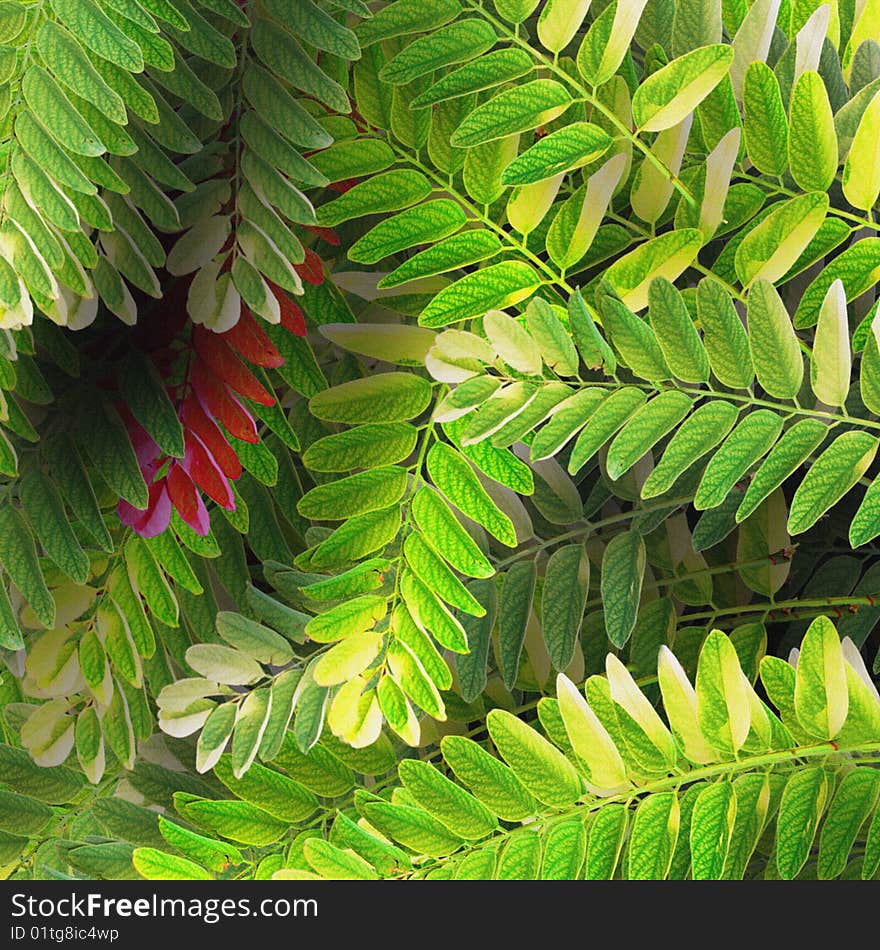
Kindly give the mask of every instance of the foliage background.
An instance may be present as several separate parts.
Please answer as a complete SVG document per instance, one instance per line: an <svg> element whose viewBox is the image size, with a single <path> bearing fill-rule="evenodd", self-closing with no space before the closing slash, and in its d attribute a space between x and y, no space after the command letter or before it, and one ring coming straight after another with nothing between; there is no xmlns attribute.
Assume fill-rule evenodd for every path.
<svg viewBox="0 0 880 950"><path fill-rule="evenodd" d="M256 0L41 0L0 3L0 430L1 864L7 878L258 878L875 877L880 866L880 746L877 453L879 400L880 7L872 0L692 0L432 0Z"/></svg>

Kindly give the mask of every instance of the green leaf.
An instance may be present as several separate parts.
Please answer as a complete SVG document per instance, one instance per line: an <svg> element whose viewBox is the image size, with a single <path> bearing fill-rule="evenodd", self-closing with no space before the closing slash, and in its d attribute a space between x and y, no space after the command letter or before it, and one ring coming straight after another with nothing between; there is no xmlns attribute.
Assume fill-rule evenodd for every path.
<svg viewBox="0 0 880 950"><path fill-rule="evenodd" d="M294 34L310 38L310 42L318 48L346 59L357 59L359 55L359 47L358 38L351 30L337 22L327 13L310 0L305 0L292 11L282 2L274 0L269 4L270 11L284 23L284 13L288 14L291 28ZM364 16L364 8L360 3L348 1L335 4Z"/></svg>
<svg viewBox="0 0 880 950"><path fill-rule="evenodd" d="M443 823L450 831L467 840L477 840L493 832L497 827L497 820L491 811L478 800L441 774L435 767L426 762L408 759L401 762L399 769L401 781L419 805Z"/></svg>
<svg viewBox="0 0 880 950"><path fill-rule="evenodd" d="M478 444L483 440L492 438L501 431L537 399L543 388L534 382L516 381L492 392L466 422L460 441L464 447Z"/></svg>
<svg viewBox="0 0 880 950"><path fill-rule="evenodd" d="M242 855L236 848L228 843L205 837L190 831L160 815L158 820L159 828L163 838L176 850L185 856L214 871L222 871L230 864L242 863Z"/></svg>
<svg viewBox="0 0 880 950"><path fill-rule="evenodd" d="M152 848L147 847L135 848L132 857L132 862L139 875L148 880L212 880L213 876L205 868L193 861Z"/></svg>
<svg viewBox="0 0 880 950"><path fill-rule="evenodd" d="M709 378L709 360L680 292L668 281L663 278L656 278L649 287L649 319L667 364L677 378L687 382L707 382Z"/></svg>
<svg viewBox="0 0 880 950"><path fill-rule="evenodd" d="M122 124L127 122L125 104L118 94L106 84L89 60L79 43L57 22L45 21L37 34L37 47L44 62L55 74L64 77L65 84L99 109L112 121Z"/></svg>
<svg viewBox="0 0 880 950"><path fill-rule="evenodd" d="M604 368L606 372L613 373L617 365L613 352L599 332L599 331L578 287L569 299L568 312L571 334L586 365L592 369Z"/></svg>
<svg viewBox="0 0 880 950"><path fill-rule="evenodd" d="M748 298L748 327L751 356L758 381L768 394L784 399L793 398L799 390L803 377L803 361L799 342L784 304L770 281L760 278L752 284Z"/></svg>
<svg viewBox="0 0 880 950"><path fill-rule="evenodd" d="M844 776L834 796L821 830L819 842L818 875L819 879L834 879L843 872L860 829L875 807L880 796L880 774L870 768L857 768Z"/></svg>
<svg viewBox="0 0 880 950"><path fill-rule="evenodd" d="M556 681L559 713L568 739L574 752L587 767L591 790L607 793L617 792L628 785L625 763L614 741L581 692L564 674L560 672Z"/></svg>
<svg viewBox="0 0 880 950"><path fill-rule="evenodd" d="M316 642L334 642L352 634L368 630L385 615L387 604L386 598L378 595L365 595L358 597L350 598L311 619L306 626L306 635Z"/></svg>
<svg viewBox="0 0 880 950"><path fill-rule="evenodd" d="M325 472L341 472L399 462L408 457L415 447L418 436L418 429L406 422L392 423L373 423L363 425L319 439L307 447L302 457L303 464L314 471Z"/></svg>
<svg viewBox="0 0 880 950"><path fill-rule="evenodd" d="M680 814L677 796L674 792L662 792L648 795L637 806L628 845L627 877L631 880L664 880L669 871L679 832Z"/></svg>
<svg viewBox="0 0 880 950"><path fill-rule="evenodd" d="M229 611L222 611L217 614L215 623L218 635L232 646L250 655L259 662L276 666L282 666L293 660L293 653L287 640L278 633L240 614Z"/></svg>
<svg viewBox="0 0 880 950"><path fill-rule="evenodd" d="M89 560L82 548L69 522L60 494L51 479L39 470L31 470L22 476L19 491L23 509L36 537L52 560L74 581L81 584L85 582L89 573Z"/></svg>
<svg viewBox="0 0 880 950"><path fill-rule="evenodd" d="M825 404L833 406L844 406L849 393L852 364L845 291L842 282L838 279L831 284L821 307L813 345L811 382L814 393Z"/></svg>
<svg viewBox="0 0 880 950"><path fill-rule="evenodd" d="M419 172L407 169L396 169L378 174L355 186L338 198L322 206L318 213L319 223L332 228L347 221L372 214L393 212L408 208L427 198L431 192L431 186L427 178Z"/></svg>
<svg viewBox="0 0 880 950"><path fill-rule="evenodd" d="M756 60L749 63L744 76L743 97L745 144L750 161L758 170L767 175L780 176L786 171L788 163L788 123L777 78L768 65L762 61Z"/></svg>
<svg viewBox="0 0 880 950"><path fill-rule="evenodd" d="M468 649L466 634L460 622L440 601L427 586L412 573L406 572L401 576L401 592L413 621L425 634L429 633L443 647L457 653L466 653Z"/></svg>
<svg viewBox="0 0 880 950"><path fill-rule="evenodd" d="M467 217L458 202L441 198L426 202L383 220L352 245L348 252L349 260L364 264L374 264L389 256L418 245L435 243L459 231L467 221Z"/></svg>
<svg viewBox="0 0 880 950"><path fill-rule="evenodd" d="M648 304L648 293L651 282L657 277L664 277L673 282L694 260L703 242L702 234L698 229L688 228L671 231L642 243L634 250L617 259L607 270L604 276L616 290L624 304L637 313Z"/></svg>
<svg viewBox="0 0 880 950"><path fill-rule="evenodd" d="M653 328L645 321L641 319L626 305L611 295L605 295L601 298L600 307L604 326L614 347L620 355L622 363L643 379L654 381L670 378L671 374Z"/></svg>
<svg viewBox="0 0 880 950"><path fill-rule="evenodd" d="M331 144L333 138L308 113L273 75L252 63L245 72L243 80L244 95L265 123L279 132L294 145L314 149L323 148Z"/></svg>
<svg viewBox="0 0 880 950"><path fill-rule="evenodd" d="M203 587L171 531L166 531L152 538L144 538L143 541L155 559L175 582L191 593L198 595L203 593Z"/></svg>
<svg viewBox="0 0 880 950"><path fill-rule="evenodd" d="M833 739L839 732L847 718L849 695L846 679L845 662L838 633L833 624L827 617L818 617L810 625L800 647L794 696L795 708L799 724L810 734L822 740Z"/></svg>
<svg viewBox="0 0 880 950"><path fill-rule="evenodd" d="M560 403L548 421L535 434L530 447L532 461L539 461L556 455L570 439L582 429L605 399L607 394L605 390L598 388L585 388Z"/></svg>
<svg viewBox="0 0 880 950"><path fill-rule="evenodd" d="M773 283L779 281L795 263L815 236L825 219L829 206L828 196L823 192L815 192L777 203L772 212L747 234L736 250L735 265L737 274L742 284L747 287L760 279Z"/></svg>
<svg viewBox="0 0 880 950"><path fill-rule="evenodd" d="M388 507L401 499L407 486L407 470L397 466L382 466L317 486L306 493L297 504L297 509L303 517L319 521L342 520L364 513Z"/></svg>
<svg viewBox="0 0 880 950"><path fill-rule="evenodd" d="M571 452L568 465L568 473L575 474L604 445L645 402L646 398L645 393L634 387L624 387L615 391L596 408L582 430Z"/></svg>
<svg viewBox="0 0 880 950"><path fill-rule="evenodd" d="M186 649L186 662L198 673L210 680L231 685L247 685L257 682L263 675L263 670L255 660L236 649L218 644L196 644Z"/></svg>
<svg viewBox="0 0 880 950"><path fill-rule="evenodd" d="M790 427L773 447L754 475L736 513L737 523L744 521L763 501L806 461L828 433L826 424L817 419L802 419Z"/></svg>
<svg viewBox="0 0 880 950"><path fill-rule="evenodd" d="M742 747L749 733L751 718L748 680L743 675L735 649L729 638L720 631L712 630L702 646L697 669L696 686L697 708L700 732L713 747L726 754L735 754Z"/></svg>
<svg viewBox="0 0 880 950"><path fill-rule="evenodd" d="M445 736L441 743L444 758L458 779L470 788L475 796L489 808L492 813L507 821L519 821L534 813L535 801L509 767L500 762L473 741L459 736Z"/></svg>
<svg viewBox="0 0 880 950"><path fill-rule="evenodd" d="M812 766L795 772L788 781L782 794L777 821L776 862L780 877L785 880L792 880L807 861L828 793L828 780L821 766Z"/></svg>
<svg viewBox="0 0 880 950"><path fill-rule="evenodd" d="M585 548L580 544L569 544L559 548L548 558L541 598L541 623L551 661L557 670L565 670L572 661L579 638L589 586L590 567Z"/></svg>
<svg viewBox="0 0 880 950"><path fill-rule="evenodd" d="M640 131L660 131L676 125L693 112L727 74L733 60L734 52L731 46L723 44L713 44L696 49L676 59L644 80L634 94L632 104L634 122Z"/></svg>
<svg viewBox="0 0 880 950"><path fill-rule="evenodd" d="M342 850L320 837L306 839L304 846L304 854L310 865L324 878L334 880L374 880L378 877L372 867L362 858L348 850Z"/></svg>
<svg viewBox="0 0 880 950"><path fill-rule="evenodd" d="M880 811L876 810L867 832L864 856L864 862L862 870L862 880L868 880L875 875L880 864Z"/></svg>
<svg viewBox="0 0 880 950"><path fill-rule="evenodd" d="M506 167L500 179L503 185L526 185L552 178L559 174L589 164L602 156L611 147L611 139L607 132L595 125L584 122L575 122L541 138Z"/></svg>
<svg viewBox="0 0 880 950"><path fill-rule="evenodd" d="M53 0L53 9L68 27L87 47L100 56L131 72L141 72L145 66L140 47L121 30L90 0Z"/></svg>
<svg viewBox="0 0 880 950"><path fill-rule="evenodd" d="M501 853L495 875L497 880L537 880L541 863L541 842L537 832L527 829L518 835L510 837Z"/></svg>
<svg viewBox="0 0 880 950"><path fill-rule="evenodd" d="M152 613L165 624L172 627L177 626L179 614L178 603L169 583L144 541L140 538L132 537L125 544L125 559L132 588L142 595Z"/></svg>
<svg viewBox="0 0 880 950"><path fill-rule="evenodd" d="M288 828L287 822L281 822L262 809L243 801L219 801L197 800L183 805L178 809L187 820L191 821L194 825L207 831L246 845L263 846L276 842Z"/></svg>
<svg viewBox="0 0 880 950"><path fill-rule="evenodd" d="M408 566L422 583L450 605L478 617L484 616L486 611L427 542L421 532L413 531L405 538L404 551Z"/></svg>
<svg viewBox="0 0 880 950"><path fill-rule="evenodd" d="M539 800L552 807L567 808L582 795L581 779L571 763L553 746L529 726L505 710L493 709L487 715L486 720L490 735L498 751L525 787Z"/></svg>
<svg viewBox="0 0 880 950"><path fill-rule="evenodd" d="M723 873L723 879L742 880L744 874L764 828L770 805L770 783L767 776L759 773L741 776L733 781L733 785L736 801L736 819L728 844L728 854Z"/></svg>
<svg viewBox="0 0 880 950"><path fill-rule="evenodd" d="M692 856L692 876L694 880L717 880L722 879L735 825L737 809L737 800L732 782L721 781L702 789L696 799L692 813L690 829L690 845Z"/></svg>
<svg viewBox="0 0 880 950"><path fill-rule="evenodd" d="M381 80L394 86L404 85L444 67L475 59L493 47L498 39L495 32L487 22L477 19L463 19L417 39L402 50L380 70L379 76Z"/></svg>
<svg viewBox="0 0 880 950"><path fill-rule="evenodd" d="M63 142L68 150L82 156L96 156L102 154L106 149L91 127L82 117L65 93L48 72L38 66L31 66L25 74L21 85L26 103L34 113L41 116L43 123L56 141Z"/></svg>
<svg viewBox="0 0 880 950"><path fill-rule="evenodd" d="M352 679L369 666L381 650L384 640L383 634L379 631L368 630L351 634L322 656L313 669L312 674L316 683L321 686L334 686Z"/></svg>
<svg viewBox="0 0 880 950"><path fill-rule="evenodd" d="M750 386L754 376L747 334L730 296L717 281L708 277L700 281L697 288L697 309L699 322L703 330L703 341L712 371L722 384L732 387L744 389Z"/></svg>
<svg viewBox="0 0 880 950"><path fill-rule="evenodd" d="M52 818L52 809L43 804L16 792L11 792L0 790L0 830L22 835L37 835L49 822Z"/></svg>
<svg viewBox="0 0 880 950"><path fill-rule="evenodd" d="M450 509L436 492L424 486L416 494L413 500L412 511L417 524L430 544L454 568L462 573L472 577L489 577L495 572L480 550L455 517Z"/></svg>
<svg viewBox="0 0 880 950"><path fill-rule="evenodd" d="M475 58L457 69L442 76L429 88L415 97L410 104L410 109L419 109L477 92L481 92L521 77L534 69L533 59L520 49L500 49Z"/></svg>
<svg viewBox="0 0 880 950"><path fill-rule="evenodd" d="M646 562L645 544L638 531L630 530L615 536L606 547L602 560L601 586L605 626L608 637L615 646L622 647L629 638L635 624Z"/></svg>
<svg viewBox="0 0 880 950"><path fill-rule="evenodd" d="M694 507L698 510L705 510L716 507L721 504L735 484L756 461L769 451L781 433L783 423L780 415L769 410L759 409L748 414L734 429L711 459L700 481L694 501Z"/></svg>
<svg viewBox="0 0 880 950"><path fill-rule="evenodd" d="M201 773L207 772L216 764L224 750L231 735L235 723L237 708L230 703L217 705L210 713L201 730L197 744L196 753L196 770Z"/></svg>
<svg viewBox="0 0 880 950"><path fill-rule="evenodd" d="M814 326L817 322L821 307L831 284L837 279L841 280L845 289L848 304L876 283L880 274L880 238L863 238L844 250L825 266L803 293L794 316L794 324L797 329Z"/></svg>
<svg viewBox="0 0 880 950"><path fill-rule="evenodd" d="M841 182L844 195L849 203L855 207L869 212L875 205L880 194L880 178L875 157L880 146L880 92L876 92L864 112L860 121L845 161Z"/></svg>
<svg viewBox="0 0 880 950"><path fill-rule="evenodd" d="M832 109L822 77L816 71L807 70L800 75L793 89L789 111L790 121L790 132L788 142L788 156L792 176L799 187L806 191L826 192L834 179L838 164L838 146Z"/></svg>
<svg viewBox="0 0 880 950"><path fill-rule="evenodd" d="M56 610L54 601L46 585L38 560L33 538L18 510L7 504L0 508L0 562L35 613L40 622L47 628L53 628Z"/></svg>
<svg viewBox="0 0 880 950"><path fill-rule="evenodd" d="M489 310L510 307L530 296L541 285L541 279L531 266L519 261L507 261L483 268L458 280L440 291L419 315L419 324L426 327L437 328L460 322L475 316L481 316Z"/></svg>
<svg viewBox="0 0 880 950"><path fill-rule="evenodd" d="M660 460L643 485L641 493L642 498L652 498L667 492L682 474L726 437L736 421L739 410L732 404L722 400L713 400L701 406L687 419L683 422L670 440Z"/></svg>
<svg viewBox="0 0 880 950"><path fill-rule="evenodd" d="M628 471L667 434L678 426L691 410L693 404L690 397L679 391L667 391L658 395L637 410L611 442L606 459L606 468L609 478L617 480Z"/></svg>
<svg viewBox="0 0 880 950"><path fill-rule="evenodd" d="M44 767L38 766L24 750L0 743L0 767L2 771L4 785L23 796L52 804L62 804L73 801L82 790L85 781L79 772L65 766Z"/></svg>
<svg viewBox="0 0 880 950"><path fill-rule="evenodd" d="M117 493L136 508L146 509L149 500L147 488L125 428L117 413L109 402L103 400L99 406L82 407L78 419L77 432L84 447L94 463L104 481Z"/></svg>
<svg viewBox="0 0 880 950"><path fill-rule="evenodd" d="M389 372L350 381L315 394L309 402L309 408L316 417L325 421L342 422L350 424L396 422L411 419L425 410L430 402L432 390L431 384L423 378L409 373Z"/></svg>
<svg viewBox="0 0 880 950"><path fill-rule="evenodd" d="M528 305L525 316L528 331L538 346L544 363L562 376L574 376L577 372L579 360L577 350L565 325L557 312L553 307L541 298L536 297Z"/></svg>
<svg viewBox="0 0 880 950"><path fill-rule="evenodd" d="M468 115L451 136L450 143L458 147L472 147L547 124L562 113L571 103L571 97L561 84L553 80L543 79L529 82L503 91L480 106Z"/></svg>
<svg viewBox="0 0 880 950"><path fill-rule="evenodd" d="M370 824L387 838L394 840L418 853L437 857L451 853L461 845L462 839L448 830L445 825L422 809L405 805L393 804L381 801L370 801L359 805L358 809Z"/></svg>
<svg viewBox="0 0 880 950"><path fill-rule="evenodd" d="M851 489L865 473L876 455L878 444L877 439L861 431L848 431L837 437L822 453L809 469L792 499L788 522L789 534L798 534L804 532Z"/></svg>
<svg viewBox="0 0 880 950"><path fill-rule="evenodd" d="M24 649L24 642L19 624L11 604L5 583L0 583L0 648L15 651Z"/></svg>
<svg viewBox="0 0 880 950"><path fill-rule="evenodd" d="M498 625L499 663L504 684L510 689L514 686L518 675L520 658L530 617L536 582L536 569L533 561L521 561L511 565L506 574L501 589Z"/></svg>
<svg viewBox="0 0 880 950"><path fill-rule="evenodd" d="M243 774L249 770L257 754L271 713L272 696L269 689L252 690L238 708L232 739L231 753L232 757L233 775L237 778L241 778Z"/></svg>
<svg viewBox="0 0 880 950"><path fill-rule="evenodd" d="M442 240L434 246L426 248L413 256L381 279L377 285L379 289L392 288L411 281L460 269L495 256L501 251L502 246L499 239L492 231L474 229L465 231Z"/></svg>
<svg viewBox="0 0 880 950"><path fill-rule="evenodd" d="M496 506L480 483L467 461L452 446L437 442L430 449L427 456L427 469L432 481L439 491L457 508L464 514L481 524L502 543L512 547L517 546L516 532L510 519Z"/></svg>
<svg viewBox="0 0 880 950"><path fill-rule="evenodd" d="M622 849L627 829L627 806L620 804L611 804L602 807L589 827L589 833L584 876L586 880L612 880Z"/></svg>
<svg viewBox="0 0 880 950"><path fill-rule="evenodd" d="M648 0L638 0L632 4L627 3L609 4L593 22L578 52L577 65L580 72L592 86L597 87L609 81L623 62L638 25L639 20Z"/></svg>
<svg viewBox="0 0 880 950"><path fill-rule="evenodd" d="M544 853L540 876L542 880L577 880L585 858L587 839L584 824L576 819L572 821L562 821L552 825L547 831L544 842Z"/></svg>
<svg viewBox="0 0 880 950"><path fill-rule="evenodd" d="M396 0L371 18L360 23L357 30L357 37L361 46L365 48L382 40L436 29L453 19L461 12L462 8L458 0L439 0L430 11L415 0Z"/></svg>

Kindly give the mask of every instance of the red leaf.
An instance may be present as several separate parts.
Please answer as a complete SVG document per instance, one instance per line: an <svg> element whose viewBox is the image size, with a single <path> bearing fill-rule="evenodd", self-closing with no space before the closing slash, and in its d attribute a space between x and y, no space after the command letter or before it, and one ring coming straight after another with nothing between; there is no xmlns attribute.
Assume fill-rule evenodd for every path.
<svg viewBox="0 0 880 950"><path fill-rule="evenodd" d="M196 397L191 394L181 404L181 417L185 427L199 437L208 449L225 475L233 479L239 479L242 469L241 464L235 451L211 418L207 415Z"/></svg>
<svg viewBox="0 0 880 950"><path fill-rule="evenodd" d="M306 325L304 315L298 305L294 303L280 287L267 279L269 286L278 301L281 314L280 324L287 330L295 335L304 337L306 333Z"/></svg>
<svg viewBox="0 0 880 950"><path fill-rule="evenodd" d="M305 228L313 233L330 245L335 247L340 245L340 240L334 229L326 227L318 226L306 225Z"/></svg>
<svg viewBox="0 0 880 950"><path fill-rule="evenodd" d="M229 330L219 334L228 345L246 359L258 366L270 368L278 367L284 363L284 359L261 327L242 302L240 320Z"/></svg>
<svg viewBox="0 0 880 950"><path fill-rule="evenodd" d="M127 405L117 402L115 406L125 426L139 465L143 472L148 467L149 463L156 459L161 454L161 450L151 437L134 417Z"/></svg>
<svg viewBox="0 0 880 950"><path fill-rule="evenodd" d="M182 519L200 536L206 536L210 529L210 522L208 514L200 495L191 479L178 463L173 463L169 470L168 477L168 489L171 500Z"/></svg>
<svg viewBox="0 0 880 950"><path fill-rule="evenodd" d="M195 485L186 472L178 462L174 462L169 467L167 478L168 493L175 508L187 523L195 515L197 508L197 499L198 495Z"/></svg>
<svg viewBox="0 0 880 950"><path fill-rule="evenodd" d="M235 391L259 403L270 406L275 404L274 396L268 392L246 366L239 359L227 343L217 334L200 326L196 326L193 331L193 340L196 352L215 375Z"/></svg>
<svg viewBox="0 0 880 950"><path fill-rule="evenodd" d="M217 418L234 437L246 442L254 444L259 441L255 421L251 415L229 390L207 367L200 359L194 359L191 369L190 378L195 392L205 412Z"/></svg>
<svg viewBox="0 0 880 950"><path fill-rule="evenodd" d="M130 526L142 537L153 537L163 532L167 527L170 519L171 507L171 502L166 488L165 479L161 479L150 486L148 503L147 508L143 510L137 509L122 499L118 503L117 512L121 522Z"/></svg>
<svg viewBox="0 0 880 950"><path fill-rule="evenodd" d="M214 501L228 510L234 510L235 506L234 495L226 478L213 457L199 438L190 432L185 432L185 455L180 465L195 483Z"/></svg>
<svg viewBox="0 0 880 950"><path fill-rule="evenodd" d="M328 184L328 188L334 192L343 193L347 192L358 183L357 178L351 178Z"/></svg>
<svg viewBox="0 0 880 950"><path fill-rule="evenodd" d="M305 258L302 263L293 265L295 270L302 280L316 286L321 285L324 281L323 263L318 255L309 249L305 249Z"/></svg>

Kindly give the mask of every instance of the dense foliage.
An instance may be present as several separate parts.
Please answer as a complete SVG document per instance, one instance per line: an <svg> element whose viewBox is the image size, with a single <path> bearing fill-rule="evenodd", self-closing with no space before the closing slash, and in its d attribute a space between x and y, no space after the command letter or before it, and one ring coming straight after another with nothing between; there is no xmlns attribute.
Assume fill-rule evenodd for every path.
<svg viewBox="0 0 880 950"><path fill-rule="evenodd" d="M0 2L0 650L0 867L5 878L875 878L880 872L880 639L880 310L880 5L874 0L129 0Z"/></svg>

